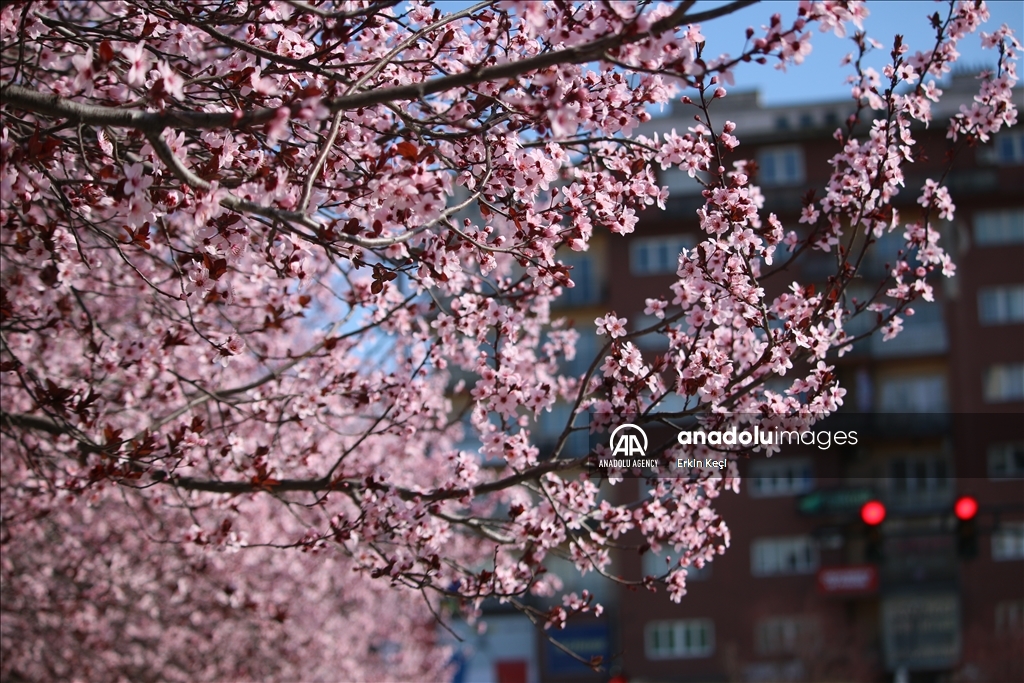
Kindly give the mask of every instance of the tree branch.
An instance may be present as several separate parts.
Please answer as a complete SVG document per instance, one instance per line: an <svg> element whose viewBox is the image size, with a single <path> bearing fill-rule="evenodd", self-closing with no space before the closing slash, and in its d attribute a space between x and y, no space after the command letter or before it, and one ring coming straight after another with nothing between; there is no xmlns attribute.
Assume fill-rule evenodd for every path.
<svg viewBox="0 0 1024 683"><path fill-rule="evenodd" d="M758 0L737 0L724 6L688 16L689 3L682 3L673 13L652 25L648 32L616 34L584 44L540 54L529 58L488 67L480 67L419 83L370 90L337 97L326 102L331 113L373 106L397 100L416 100L434 94L483 82L509 79L560 64L577 64L601 59L606 51L662 34L679 26L683 21L694 22L703 21L730 14L753 4ZM91 125L135 128L147 132L157 132L169 127L192 129L242 128L264 124L274 119L277 108L261 108L250 111L206 112L171 110L160 112L114 108L76 102L51 94L46 94L17 84L5 83L0 88L0 95L7 106Z"/></svg>
<svg viewBox="0 0 1024 683"><path fill-rule="evenodd" d="M225 189L219 201L222 206L236 212L259 215L284 224L297 224L315 231L322 227L320 223L303 213L283 210L261 205L241 198ZM194 189L205 191L213 191L213 185L195 174L184 165L163 138L162 132L149 131L146 136L153 148L155 153L173 174L184 183ZM348 235L337 235L336 240L365 248L376 248L385 247L407 241L415 234L431 227L466 205L462 204L444 212L437 218L423 225L396 236L377 238L364 238ZM313 236L299 233L308 241L316 243L317 239Z"/></svg>
<svg viewBox="0 0 1024 683"><path fill-rule="evenodd" d="M166 477L157 481L188 490L236 495L263 492L283 493L288 492L322 492L353 487L360 489L367 485L360 479L333 479L326 477L311 479L284 479L266 483L250 480L224 481L175 476ZM580 460L551 460L523 472L469 488L462 487L431 492L424 492L403 488L395 489L404 500L418 499L429 502L442 501L495 492L539 477L546 473L578 467ZM12 426L41 431L54 435L64 435L68 431L59 424L46 419L33 416L3 412L0 416L4 422Z"/></svg>
<svg viewBox="0 0 1024 683"><path fill-rule="evenodd" d="M0 413L0 418L6 424L16 427L40 431L57 436L66 434L67 430L61 425L48 419L30 415L18 414L13 414L5 411Z"/></svg>
<svg viewBox="0 0 1024 683"><path fill-rule="evenodd" d="M291 479L275 480L271 483L260 483L256 481L235 480L231 481L210 480L187 477L172 476L162 480L168 484L188 490L239 495L264 491L276 493L293 492L320 492L352 488L361 489L367 487L362 479L331 479L327 477L312 479ZM523 472L469 488L463 487L427 492L403 488L395 489L404 500L420 499L425 502L433 502L456 499L499 491L535 479L547 473L580 467L580 459L567 460L551 460Z"/></svg>

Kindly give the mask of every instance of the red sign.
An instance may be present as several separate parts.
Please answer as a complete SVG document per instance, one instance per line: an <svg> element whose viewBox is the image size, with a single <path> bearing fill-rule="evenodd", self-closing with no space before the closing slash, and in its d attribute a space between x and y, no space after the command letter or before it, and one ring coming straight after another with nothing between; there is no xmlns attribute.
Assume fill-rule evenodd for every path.
<svg viewBox="0 0 1024 683"><path fill-rule="evenodd" d="M818 570L817 577L818 592L829 595L863 595L876 593L878 586L878 575L877 568L871 565L853 565L855 566L825 567Z"/></svg>
<svg viewBox="0 0 1024 683"><path fill-rule="evenodd" d="M497 683L527 683L528 662L525 660L500 660L495 662L496 676Z"/></svg>

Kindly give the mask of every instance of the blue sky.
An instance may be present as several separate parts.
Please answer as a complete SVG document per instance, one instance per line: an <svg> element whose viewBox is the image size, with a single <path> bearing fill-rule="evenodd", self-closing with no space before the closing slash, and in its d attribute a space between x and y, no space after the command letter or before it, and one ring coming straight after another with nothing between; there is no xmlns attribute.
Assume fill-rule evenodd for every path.
<svg viewBox="0 0 1024 683"><path fill-rule="evenodd" d="M812 41L813 50L805 63L784 73L766 65L742 64L735 73L737 90L761 89L763 103L770 105L794 104L837 99L850 95L845 79L851 72L850 67L840 67L841 59L855 48L849 38L840 39L832 33L820 33L815 26ZM879 50L867 60L867 65L879 69L885 64L895 33L901 33L912 52L934 45L934 34L927 17L937 11L943 14L948 10L948 2L928 0L868 1L870 15L865 22L866 32L889 49ZM768 22L773 13L779 12L790 24L796 16L798 0L767 0L730 15L702 24L702 33L707 37L706 56L713 57L725 52L735 56L743 50L745 28L751 25L760 34L760 27ZM990 31L1004 23L1008 24L1024 43L1024 3L1019 0L995 0L988 2L991 18L984 28ZM975 34L962 41L959 47L962 56L959 63L973 67L995 66L995 51L981 49L979 36ZM472 0L443 0L437 4L442 10L456 11L472 5ZM694 13L727 4L726 0L699 0L692 9ZM1024 65L1019 65L1019 72L1024 74Z"/></svg>
<svg viewBox="0 0 1024 683"><path fill-rule="evenodd" d="M769 105L795 104L841 98L850 94L845 78L852 73L852 68L839 66L843 57L855 49L850 38L838 38L832 33L820 33L815 27L812 41L813 51L803 64L784 73L766 65L743 64L735 73L737 89L760 89L763 101ZM866 62L879 70L887 62L894 34L901 33L912 54L934 44L934 34L927 17L937 11L944 16L949 4L922 0L904 0L897 2L868 2L869 16L863 24L867 34L882 43L887 49L875 51ZM797 2L770 1L761 3L702 25L702 32L707 39L705 57L713 57L725 52L735 56L742 51L745 28L752 25L759 36L773 13L781 13L785 25L796 17ZM990 31L1004 23L1014 29L1020 41L1024 35L1024 4L1018 0L998 0L987 3L992 17L983 29ZM979 37L976 33L960 42L960 64L973 67L994 66L997 56L995 50L981 50ZM697 2L694 12L727 4L718 0L711 2ZM1018 65L1018 71L1024 74L1024 65Z"/></svg>

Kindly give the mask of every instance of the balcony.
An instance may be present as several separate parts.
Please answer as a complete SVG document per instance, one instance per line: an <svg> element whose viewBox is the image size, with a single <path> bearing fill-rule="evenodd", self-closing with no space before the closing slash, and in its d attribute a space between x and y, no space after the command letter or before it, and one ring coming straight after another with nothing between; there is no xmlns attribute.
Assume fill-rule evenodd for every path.
<svg viewBox="0 0 1024 683"><path fill-rule="evenodd" d="M946 354L949 350L949 338L942 303L918 301L911 306L915 312L914 316L901 315L903 322L903 329L897 336L887 341L883 340L880 331L854 344L853 354L860 356L868 355L875 358L884 359L928 356ZM855 336L866 333L875 323L875 313L862 313L844 327L848 335Z"/></svg>
<svg viewBox="0 0 1024 683"><path fill-rule="evenodd" d="M869 338L869 353L875 358L886 358L937 355L946 353L949 349L949 341L945 323L942 318L940 306L928 306L928 310L935 309L938 314L934 319L918 319L924 309L917 309L919 314L909 318L904 318L904 329L899 335L885 342L879 333Z"/></svg>

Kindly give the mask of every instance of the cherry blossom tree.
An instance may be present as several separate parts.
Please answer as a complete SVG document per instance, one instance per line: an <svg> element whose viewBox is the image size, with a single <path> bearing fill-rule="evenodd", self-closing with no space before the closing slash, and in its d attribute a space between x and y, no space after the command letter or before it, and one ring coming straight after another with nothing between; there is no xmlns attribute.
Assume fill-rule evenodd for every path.
<svg viewBox="0 0 1024 683"><path fill-rule="evenodd" d="M682 553L678 563L639 583L680 599L687 571L726 549L729 529L713 508L719 493L739 487L735 471L655 481L639 503L613 496L623 472L597 471L567 445L575 431L741 413L785 421L826 416L843 403L831 360L857 340L843 326L858 315L892 338L916 299L931 300L933 273L955 271L935 225L955 210L941 181L906 189L902 170L915 159L912 124L930 121L940 79L988 16L981 1L939 5L932 45L879 44L859 31L867 10L860 2L802 2L748 31L741 55L713 54L699 26L752 3L742 0L705 10L698 3L482 2L458 11L416 3L190 0L24 1L0 9L0 156L2 451L2 676L6 679L439 679L449 660L438 636L449 618L476 618L486 598L512 603L553 635L575 613L602 610L588 593L565 595L545 559L557 555L616 581L611 552L628 541ZM796 66L808 56L815 30L851 33L854 116L838 131L830 181L791 226L764 212L755 165L744 158L737 128L714 113L738 63ZM636 230L639 212L664 209L668 193L657 174L679 167L704 184L703 243L681 254L672 290L646 303L657 324L637 331L613 311L595 321L605 344L581 376L565 372L580 331L552 313L552 302L574 283L562 255ZM998 53L998 69L982 75L977 100L947 125L956 144L977 144L1016 120L1011 98L1017 42L1005 25L979 38ZM874 240L894 230L906 238L889 276L868 301L856 301L847 291ZM834 255L835 271L823 289L796 282L778 296L765 293L786 273L772 260L817 252ZM647 136L634 133L657 106L681 99L695 114L688 130ZM538 447L537 420L559 402L574 413L553 447ZM890 203L899 192L918 192L922 215L904 222ZM662 335L669 351L645 355L636 342L641 335ZM873 48L892 53L882 74L860 64Z"/></svg>

